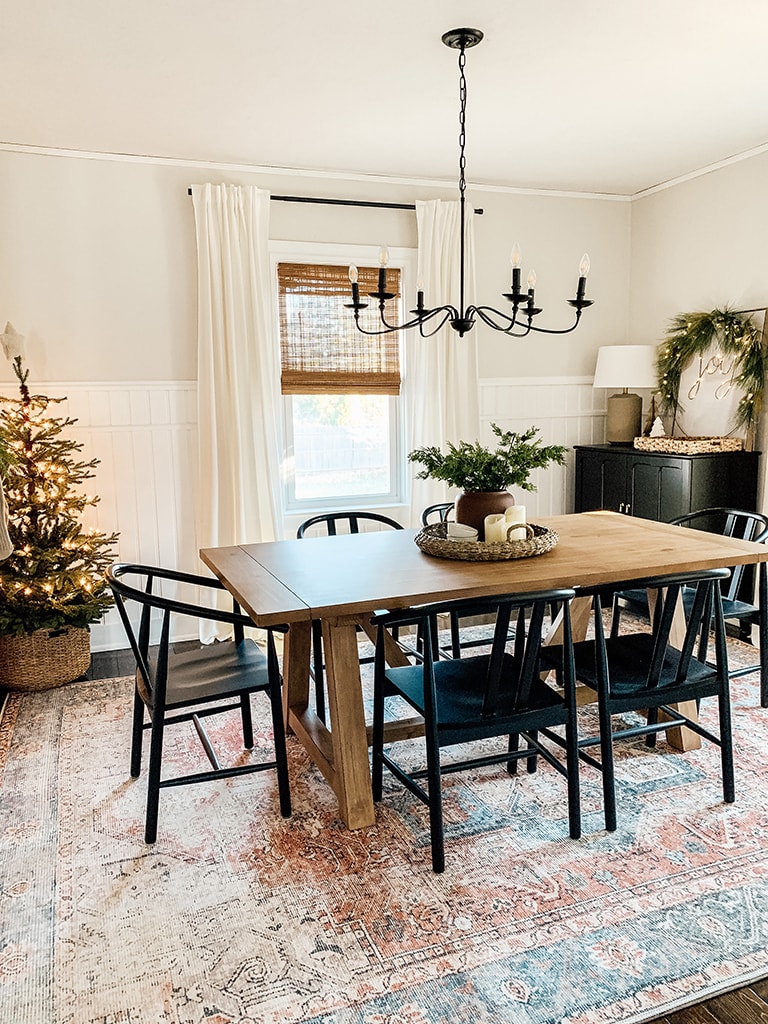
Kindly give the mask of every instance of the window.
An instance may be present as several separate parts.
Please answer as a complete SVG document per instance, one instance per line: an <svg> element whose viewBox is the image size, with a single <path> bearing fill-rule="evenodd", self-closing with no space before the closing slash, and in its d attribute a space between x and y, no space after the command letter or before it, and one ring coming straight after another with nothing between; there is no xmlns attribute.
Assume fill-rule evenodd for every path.
<svg viewBox="0 0 768 1024"><path fill-rule="evenodd" d="M400 421L401 352L399 335L363 336L355 329L351 312L343 307L352 299L347 267L355 261L353 255L345 262L277 262L278 312L281 356L281 388L284 396L285 472L285 503L287 512L342 505L352 507L393 504L401 500L403 472ZM396 295L389 302L387 312L393 318L399 317L401 269L390 265L387 275L387 289ZM377 288L378 268L371 259L368 266L358 266L360 292L363 296Z"/></svg>

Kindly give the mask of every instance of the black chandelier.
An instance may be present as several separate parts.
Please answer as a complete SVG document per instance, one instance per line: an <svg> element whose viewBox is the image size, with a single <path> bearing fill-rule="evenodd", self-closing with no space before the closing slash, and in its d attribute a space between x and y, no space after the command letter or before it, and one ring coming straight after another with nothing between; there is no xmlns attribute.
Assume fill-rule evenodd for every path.
<svg viewBox="0 0 768 1024"><path fill-rule="evenodd" d="M528 276L526 292L521 289L520 250L516 244L512 251L511 291L502 295L511 305L511 313L505 313L488 306L465 305L465 166L467 84L465 74L466 50L475 46L483 39L482 31L470 28L460 28L444 33L441 41L448 47L459 50L459 179L458 184L460 199L460 291L458 308L450 304L431 308L424 307L424 291L419 286L416 308L409 311L412 317L402 324L390 324L385 317L385 303L396 295L387 291L386 268L388 255L383 249L379 268L377 291L368 293L369 297L378 301L381 328L367 329L360 324L360 312L369 304L360 300L357 270L353 264L349 269L353 301L344 307L353 310L357 330L366 335L380 335L417 326L422 337L432 336L447 323L462 337L469 332L478 318L493 329L515 337L524 337L530 333L567 334L577 328L583 308L593 304L585 298L586 278L589 271L589 257L585 253L581 261L575 299L566 300L576 311L574 324L564 329L548 329L534 325L533 320L542 310L536 306L534 293L536 278L532 270Z"/></svg>

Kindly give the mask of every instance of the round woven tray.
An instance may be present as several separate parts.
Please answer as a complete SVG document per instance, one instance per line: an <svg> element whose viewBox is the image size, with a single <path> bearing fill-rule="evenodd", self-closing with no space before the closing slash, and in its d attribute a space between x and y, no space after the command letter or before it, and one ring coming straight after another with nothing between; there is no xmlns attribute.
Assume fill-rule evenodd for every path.
<svg viewBox="0 0 768 1024"><path fill-rule="evenodd" d="M558 536L556 532L534 524L529 524L533 531L533 537L525 540L505 542L457 541L447 539L447 526L444 522L426 526L415 536L415 543L424 553L437 557L459 560L480 561L496 561L530 557L543 554L555 547L558 542Z"/></svg>

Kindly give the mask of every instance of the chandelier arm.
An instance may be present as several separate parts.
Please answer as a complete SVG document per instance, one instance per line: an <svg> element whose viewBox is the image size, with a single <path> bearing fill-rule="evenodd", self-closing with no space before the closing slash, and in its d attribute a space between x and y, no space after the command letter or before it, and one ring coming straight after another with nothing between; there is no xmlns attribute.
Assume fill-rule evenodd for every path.
<svg viewBox="0 0 768 1024"><path fill-rule="evenodd" d="M523 326L517 319L517 311L516 309L512 317L490 306L470 307L485 324L495 330L503 332L509 332L516 326ZM524 332L528 333L529 329Z"/></svg>
<svg viewBox="0 0 768 1024"><path fill-rule="evenodd" d="M411 319L402 324L394 325L389 324L384 316L383 311L380 311L380 321L391 331L409 329L415 326L419 327L433 319L442 312L446 312L446 318L450 319L453 316L457 315L454 307L448 305L429 309L423 309L415 311L416 315Z"/></svg>
<svg viewBox="0 0 768 1024"><path fill-rule="evenodd" d="M427 338L431 337L438 333L445 325L453 320L458 316L458 312L451 306L438 307L431 312L436 313L443 312L443 316L435 327L429 331L424 332L423 325L429 321L425 318L419 325L419 332L422 337Z"/></svg>
<svg viewBox="0 0 768 1024"><path fill-rule="evenodd" d="M401 324L389 324L380 313L380 321L384 326L380 329L370 329L361 325L358 311L354 314L356 328L359 332L369 336L378 336L418 326L420 331L424 337L428 337L435 333L448 321L458 315L454 307L449 305L423 311L411 319ZM446 313L438 327L426 334L421 330L423 326L441 313Z"/></svg>
<svg viewBox="0 0 768 1024"><path fill-rule="evenodd" d="M531 324L529 329L534 332L555 335L564 335L572 332L578 327L581 315L581 310L577 310L575 321L571 327L563 329L552 329L536 327L535 325Z"/></svg>

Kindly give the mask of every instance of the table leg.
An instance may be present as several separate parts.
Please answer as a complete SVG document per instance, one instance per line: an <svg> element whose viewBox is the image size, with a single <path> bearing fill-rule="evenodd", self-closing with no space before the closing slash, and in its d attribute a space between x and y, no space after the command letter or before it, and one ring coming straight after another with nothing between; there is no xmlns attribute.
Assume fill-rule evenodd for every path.
<svg viewBox="0 0 768 1024"><path fill-rule="evenodd" d="M350 828L360 828L373 824L375 819L371 789L366 728L359 668L355 620L333 620L322 624L329 700L329 718L333 727L330 731L309 705L309 673L311 642L311 625L308 621L292 625L286 638L283 668L284 687L283 698L287 728L295 734L338 797L341 817Z"/></svg>
<svg viewBox="0 0 768 1024"><path fill-rule="evenodd" d="M374 823L375 817L372 798L368 750L371 731L365 720L358 652L358 625L375 643L375 632L367 621L340 618L323 621L323 635L330 729L318 717L309 703L309 673L311 642L311 626L309 622L292 625L284 644L283 679L283 697L286 727L295 734L334 791L339 801L340 815L349 828L364 828ZM423 720L419 717L387 723L386 736L394 740L423 734ZM387 638L386 657L389 665L409 665L407 656L392 638Z"/></svg>
<svg viewBox="0 0 768 1024"><path fill-rule="evenodd" d="M373 824L375 820L368 755L368 743L359 666L358 639L355 620L323 620L323 639L326 663L326 673L335 781L334 788L340 804L340 814L350 828L360 828Z"/></svg>

